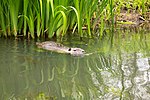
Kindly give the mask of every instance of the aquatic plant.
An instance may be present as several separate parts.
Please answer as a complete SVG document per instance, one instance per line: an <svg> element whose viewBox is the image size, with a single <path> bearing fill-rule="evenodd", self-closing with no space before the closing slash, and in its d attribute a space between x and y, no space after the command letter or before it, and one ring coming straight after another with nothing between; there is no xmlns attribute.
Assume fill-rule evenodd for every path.
<svg viewBox="0 0 150 100"><path fill-rule="evenodd" d="M88 33L91 38L90 23L91 25L90 20L91 19L93 14L96 9L97 4L98 0L94 0L94 1L91 0L87 2L83 0L79 1L79 0L70 1L70 0L65 1L55 0L55 2L52 0L40 0L36 1L30 0L25 0L21 2L19 0L11 1L5 0L1 0L0 3L0 9L1 17L0 15L1 25L0 23L1 36L5 36L5 37L13 35L14 36L21 35L34 38L37 36L38 37L48 35L49 38L53 37L55 33L57 37L58 36L64 36L66 33L68 29L78 29L78 33L79 33L81 37L83 37L82 30L82 26L86 24L87 22L88 28ZM86 9L89 8L90 6L90 9ZM86 22L84 20L85 18Z"/></svg>
<svg viewBox="0 0 150 100"><path fill-rule="evenodd" d="M130 1L128 4L127 1L119 0L101 0L103 1L97 0L64 0L66 1L58 0L46 0L36 0L38 1L30 0L25 0L21 1L17 0L12 1L6 0L1 0L0 3L0 36L6 36L4 37L11 36L23 36L35 38L36 37L43 37L47 36L50 38L54 36L61 37L62 37L66 34L68 30L72 30L72 34L76 30L78 30L79 36L82 37L87 36L92 37L92 33L91 31L96 29L98 27L100 30L100 36L102 36L103 32L105 29L105 21L107 20L111 20L112 27L113 29L114 17L114 11L116 11L116 13L120 13L120 11L123 7L127 7L129 11L131 7L134 9L139 9L141 13L143 13L148 11L146 4L149 5L147 0L146 2L145 0L139 1L140 0ZM83 34L83 28L87 29L87 34ZM142 12L141 11L142 8Z"/></svg>

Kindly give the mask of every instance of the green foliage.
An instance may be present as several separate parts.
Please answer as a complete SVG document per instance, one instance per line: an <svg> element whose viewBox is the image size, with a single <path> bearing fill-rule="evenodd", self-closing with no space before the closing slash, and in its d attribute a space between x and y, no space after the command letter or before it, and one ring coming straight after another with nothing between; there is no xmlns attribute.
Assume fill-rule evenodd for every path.
<svg viewBox="0 0 150 100"><path fill-rule="evenodd" d="M0 18L1 22L0 24L1 36L7 36L5 37L12 35L16 36L20 34L24 36L30 36L35 39L35 36L40 37L44 36L47 34L50 38L54 36L55 33L57 37L62 36L64 36L67 32L68 29L75 29L76 23L78 26L78 33L79 33L81 37L83 37L82 30L82 26L87 23L89 36L91 37L90 24L90 19L91 19L93 14L92 14L96 9L97 4L98 0L94 0L94 1L91 0L87 2L88 1L80 0L82 1L77 0L71 1L73 0L64 0L66 1L55 0L55 2L52 0L40 0L36 1L32 0L25 0L21 2L22 1L16 0L12 1L8 0L1 0L0 3ZM86 23L83 21L86 20Z"/></svg>
<svg viewBox="0 0 150 100"><path fill-rule="evenodd" d="M6 28L5 23L4 16L2 12L0 12L0 17L1 23L1 27L3 31L2 31L5 37L6 36L7 36ZM2 6L0 4L0 11L2 11Z"/></svg>
<svg viewBox="0 0 150 100"><path fill-rule="evenodd" d="M16 0L1 0L0 3L0 36L14 36L21 35L34 38L37 37L42 37L47 36L50 38L54 36L56 34L57 37L62 37L66 34L68 30L73 30L73 32L77 29L80 37L84 37L83 31L82 29L84 26L88 30L86 35L90 37L92 37L91 31L95 29L97 25L101 26L103 27L99 27L100 29L100 34L102 35L105 28L105 23L104 19L107 20L112 20L112 26L114 22L113 20L114 18L114 11L115 9L118 14L122 8L122 7L126 7L130 8L132 6L135 10L137 6L140 10L141 8L143 13L147 11L147 9L145 5L148 1L142 0L143 1L137 0L127 3L127 1L119 0L101 0L103 1L95 0L43 0L22 0L24 1Z"/></svg>
<svg viewBox="0 0 150 100"><path fill-rule="evenodd" d="M148 9L149 5L149 1L148 3L149 0L114 0L115 8L117 10L116 13L120 13L120 10L124 8L125 6L128 10L128 12L137 10L139 13L144 13L149 11L149 7Z"/></svg>

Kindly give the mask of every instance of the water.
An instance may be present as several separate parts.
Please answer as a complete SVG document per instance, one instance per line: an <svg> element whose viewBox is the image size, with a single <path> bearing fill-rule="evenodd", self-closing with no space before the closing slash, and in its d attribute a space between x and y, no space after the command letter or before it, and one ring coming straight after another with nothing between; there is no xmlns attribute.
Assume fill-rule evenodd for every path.
<svg viewBox="0 0 150 100"><path fill-rule="evenodd" d="M109 38L105 38L102 40L98 39L94 39L84 40L82 42L78 40L65 40L64 45L76 47L80 47L85 49L88 53L98 51L92 55L81 57L74 57L70 55L57 53L43 50L39 49L35 46L35 41L31 40L0 39L0 96L1 100L37 100L95 100L150 100L150 43L149 34L122 34L120 35L115 35L115 39L113 41L109 41Z"/></svg>

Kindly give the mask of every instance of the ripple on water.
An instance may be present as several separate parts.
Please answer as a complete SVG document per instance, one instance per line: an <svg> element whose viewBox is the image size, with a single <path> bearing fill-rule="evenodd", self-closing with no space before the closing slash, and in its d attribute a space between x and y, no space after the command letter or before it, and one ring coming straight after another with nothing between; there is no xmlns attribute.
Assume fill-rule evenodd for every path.
<svg viewBox="0 0 150 100"><path fill-rule="evenodd" d="M139 71L145 71L149 69L150 67L149 62L150 62L149 58L141 58L137 59L137 66Z"/></svg>

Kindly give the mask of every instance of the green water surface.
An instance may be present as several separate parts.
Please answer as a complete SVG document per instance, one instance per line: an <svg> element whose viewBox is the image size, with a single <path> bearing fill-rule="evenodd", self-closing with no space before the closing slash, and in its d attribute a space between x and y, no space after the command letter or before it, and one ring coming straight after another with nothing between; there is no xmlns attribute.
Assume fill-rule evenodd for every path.
<svg viewBox="0 0 150 100"><path fill-rule="evenodd" d="M10 39L6 39L0 38L0 100L150 100L150 37L148 32L145 34L143 31L138 33L131 33L130 31L126 31L115 35L113 40L109 38L109 34L106 38L90 39L86 39L81 41L78 39L65 40L61 43L67 46L83 48L87 53L96 52L93 54L88 56L80 57L74 57L70 55L57 53L43 50L37 48L35 44L36 40L16 39L18 40Z"/></svg>

